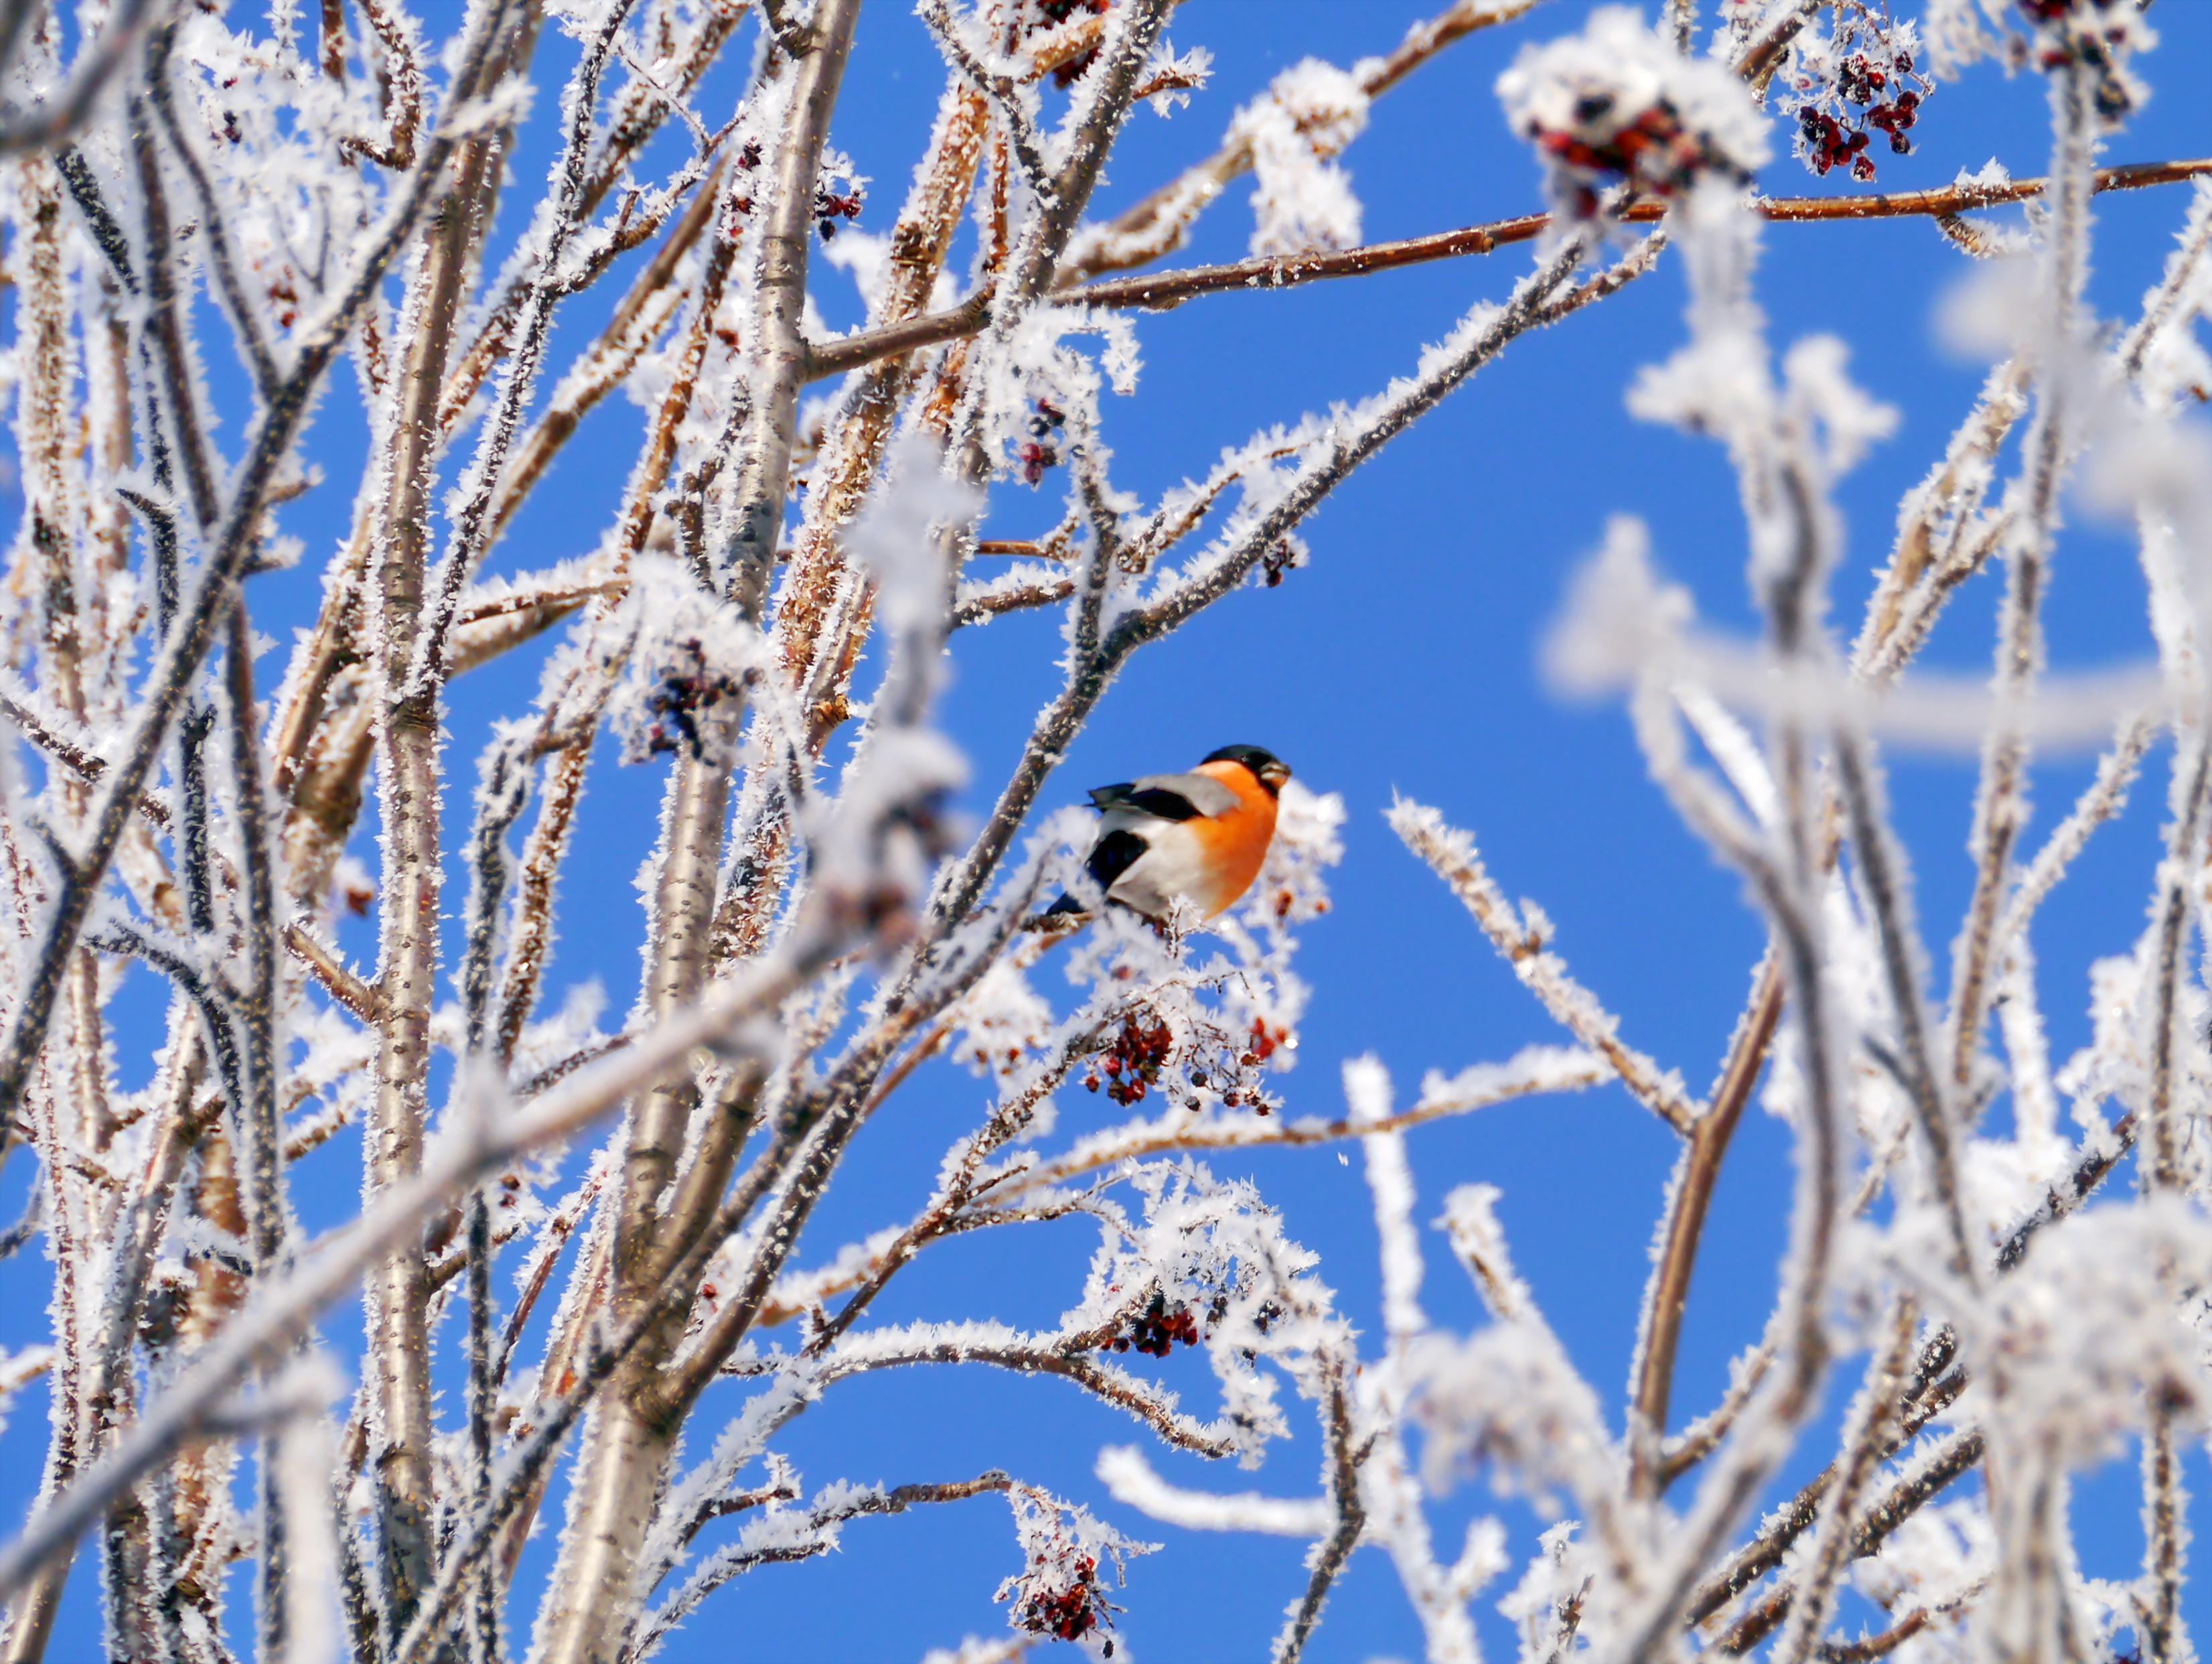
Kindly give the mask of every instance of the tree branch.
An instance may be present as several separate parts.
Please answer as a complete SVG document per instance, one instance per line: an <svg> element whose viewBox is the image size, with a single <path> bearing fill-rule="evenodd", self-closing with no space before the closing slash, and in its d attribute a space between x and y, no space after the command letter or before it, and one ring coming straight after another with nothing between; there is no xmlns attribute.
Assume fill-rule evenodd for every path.
<svg viewBox="0 0 2212 1664"><path fill-rule="evenodd" d="M1163 311L1203 295L1279 290L1334 278L1364 276L1442 259L1483 254L1539 238L1552 224L1549 214L1537 213L1412 238L1337 251L1268 257L1056 289L1047 297L1051 304ZM1989 184L1967 184L1912 192L1754 199L1753 210L1776 223L1808 223L1908 216L1940 216L2029 200L2045 193L2048 180L2033 178ZM950 310L810 346L808 380L824 379L895 354L902 354L977 333L991 320L992 296L980 291ZM2212 174L2212 157L2106 168L2095 175L2098 192L2140 189ZM1625 222L1649 223L1663 219L1666 204L1640 201L1623 211Z"/></svg>

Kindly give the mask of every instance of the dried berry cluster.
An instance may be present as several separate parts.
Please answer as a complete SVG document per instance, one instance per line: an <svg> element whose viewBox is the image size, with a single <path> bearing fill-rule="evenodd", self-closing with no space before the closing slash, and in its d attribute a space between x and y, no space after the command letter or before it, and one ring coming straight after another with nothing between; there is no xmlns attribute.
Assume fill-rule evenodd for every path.
<svg viewBox="0 0 2212 1664"><path fill-rule="evenodd" d="M1104 1620L1105 1604L1097 1576L1096 1556L1083 1554L1062 1562L1057 1570L1073 1574L1073 1580L1058 1588L1032 1588L1026 1592L1014 1611L1014 1623L1033 1634L1048 1635L1065 1641L1075 1640L1099 1627ZM1046 1569L1041 1564L1032 1568L1033 1575ZM1105 1643L1106 1655L1111 1656L1111 1642Z"/></svg>
<svg viewBox="0 0 2212 1664"><path fill-rule="evenodd" d="M2136 0L2015 0L2035 29L2034 60L2045 70L2055 70L2075 63L2095 71L2096 82L2093 96L2098 113L2107 120L2118 120L2131 113L2139 94L2122 67L2127 54L2150 44Z"/></svg>
<svg viewBox="0 0 2212 1664"><path fill-rule="evenodd" d="M1239 1060L1248 1067L1255 1067L1266 1062L1288 1037L1286 1031L1280 1029L1271 1030L1263 1019L1255 1018L1250 1028L1247 1051Z"/></svg>
<svg viewBox="0 0 2212 1664"><path fill-rule="evenodd" d="M1290 1039L1287 1028L1270 1028L1264 1019L1255 1018L1249 1030L1230 1044L1242 1048L1233 1051L1233 1063L1240 1070L1255 1070L1264 1065L1277 1050ZM1271 1106L1255 1085L1232 1086L1222 1094L1222 1101L1228 1107L1250 1106L1262 1116L1271 1113ZM1208 1083L1205 1074L1194 1067L1191 1072L1194 1084L1202 1087Z"/></svg>
<svg viewBox="0 0 2212 1664"><path fill-rule="evenodd" d="M300 300L299 292L288 270L280 273L269 282L266 291L275 320L280 330L289 331L298 320Z"/></svg>
<svg viewBox="0 0 2212 1664"><path fill-rule="evenodd" d="M1821 176L1841 168L1863 182L1875 178L1877 168L1869 151L1873 132L1883 133L1893 155L1910 155L1913 143L1907 136L1932 85L1916 70L1917 37L1910 24L1896 23L1857 3L1839 10L1832 40L1799 52L1789 82L1800 101L1794 112L1800 128L1796 153Z"/></svg>
<svg viewBox="0 0 2212 1664"><path fill-rule="evenodd" d="M683 667L672 668L647 697L644 706L653 720L643 732L643 749L648 756L684 749L694 759L702 758L707 747L699 719L743 693L743 680L711 667L702 642L692 637L675 644Z"/></svg>
<svg viewBox="0 0 2212 1664"><path fill-rule="evenodd" d="M1002 1052L978 1045L958 1055L964 1060L981 1069L994 1073L1002 1078L1011 1077L1021 1069L1024 1054L1021 1045L1014 1045L1005 1047Z"/></svg>
<svg viewBox="0 0 2212 1664"><path fill-rule="evenodd" d="M1034 411L1027 424L1031 438L1020 447L1018 455L1022 478L1031 486L1041 485L1045 472L1061 460L1058 446L1066 421L1066 412L1047 399L1039 398L1032 401Z"/></svg>
<svg viewBox="0 0 2212 1664"><path fill-rule="evenodd" d="M758 140L748 140L742 147L737 157L737 166L741 169L750 171L758 168L763 159L762 147ZM731 207L738 216L750 216L754 210L754 202L750 193L734 196Z"/></svg>
<svg viewBox="0 0 2212 1664"><path fill-rule="evenodd" d="M1183 1304L1168 1305L1164 1291L1155 1289L1145 1308L1131 1318L1123 1332L1102 1344L1101 1349L1125 1352L1132 1350L1146 1356L1165 1358L1177 1343L1191 1347L1200 1344L1203 1338L1195 1315Z"/></svg>
<svg viewBox="0 0 2212 1664"><path fill-rule="evenodd" d="M1663 197L1674 195L1703 173L1716 172L1744 181L1749 174L1684 125L1673 103L1662 97L1618 126L1608 122L1616 101L1611 94L1596 93L1582 99L1576 107L1574 128L1538 130L1534 136L1538 148L1558 162L1599 179L1626 179L1641 191ZM1573 206L1579 217L1595 217L1600 208L1595 182L1575 187Z"/></svg>
<svg viewBox="0 0 2212 1664"><path fill-rule="evenodd" d="M817 186L812 206L820 235L826 241L834 238L840 220L856 220L863 208L863 194L857 186L848 192L837 192Z"/></svg>

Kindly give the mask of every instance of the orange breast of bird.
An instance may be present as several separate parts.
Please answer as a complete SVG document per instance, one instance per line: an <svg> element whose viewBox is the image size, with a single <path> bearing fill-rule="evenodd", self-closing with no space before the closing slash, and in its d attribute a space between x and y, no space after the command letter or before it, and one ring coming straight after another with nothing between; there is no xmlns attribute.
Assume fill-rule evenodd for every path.
<svg viewBox="0 0 2212 1664"><path fill-rule="evenodd" d="M1213 892L1203 899L1208 918L1225 910L1244 894L1259 873L1271 843L1277 818L1277 801L1247 767L1232 760L1201 764L1197 770L1229 787L1238 797L1238 806L1225 814L1185 822L1206 854L1206 863L1215 880Z"/></svg>

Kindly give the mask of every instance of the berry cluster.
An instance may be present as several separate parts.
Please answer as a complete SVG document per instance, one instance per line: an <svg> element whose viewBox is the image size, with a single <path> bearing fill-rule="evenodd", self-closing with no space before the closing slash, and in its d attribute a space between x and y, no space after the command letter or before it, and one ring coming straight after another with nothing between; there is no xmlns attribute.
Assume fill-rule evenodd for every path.
<svg viewBox="0 0 2212 1664"><path fill-rule="evenodd" d="M1125 1107L1143 1099L1156 1083L1172 1051L1173 1034L1164 1021L1146 1021L1140 1013L1126 1017L1084 1082L1087 1088L1096 1093L1103 1085L1109 1099Z"/></svg>
<svg viewBox="0 0 2212 1664"><path fill-rule="evenodd" d="M702 643L693 637L676 643L676 653L687 668L671 668L645 700L646 710L653 719L643 733L644 752L648 756L684 749L695 759L703 757L707 746L699 719L743 693L743 680L711 667Z"/></svg>
<svg viewBox="0 0 2212 1664"><path fill-rule="evenodd" d="M1742 170L1686 127L1671 101L1660 98L1629 120L1613 126L1607 121L1616 101L1611 94L1595 92L1576 105L1574 129L1539 130L1534 136L1539 149L1567 168L1604 180L1625 179L1643 191L1663 197L1674 195L1704 171L1717 171L1738 180L1748 179ZM1600 210L1595 181L1576 185L1573 206L1579 217L1592 217Z"/></svg>
<svg viewBox="0 0 2212 1664"><path fill-rule="evenodd" d="M1182 1060L1182 1074L1192 1092L1221 1087L1220 1102L1229 1108L1250 1107L1261 1116L1270 1114L1272 1106L1256 1085L1248 1083L1249 1072L1257 1070L1290 1039L1287 1028L1271 1028L1264 1019L1255 1018L1249 1029L1241 1033L1200 1026L1198 1039L1214 1054L1210 1061L1200 1056L1198 1044L1188 1048ZM1103 1089L1115 1102L1127 1107L1164 1087L1162 1076L1175 1056L1174 1035L1165 1021L1148 1020L1141 1012L1126 1017L1085 1075L1083 1084L1092 1092ZM1198 1110L1201 1101L1194 1095L1185 1095L1185 1107Z"/></svg>
<svg viewBox="0 0 2212 1664"><path fill-rule="evenodd" d="M1255 1018L1251 1025L1247 1051L1238 1060L1247 1067L1255 1067L1266 1062L1288 1036L1283 1030L1271 1031L1262 1018Z"/></svg>
<svg viewBox="0 0 2212 1664"><path fill-rule="evenodd" d="M1584 31L1527 49L1496 84L1513 131L1534 147L1546 164L1547 190L1556 210L1570 220L1592 223L1609 217L1626 196L1674 198L1710 180L1723 191L1747 184L1769 152L1764 121L1741 80L1718 60L1679 52L1667 32L1652 30L1627 6L1602 6L1594 11Z"/></svg>
<svg viewBox="0 0 2212 1664"><path fill-rule="evenodd" d="M820 235L825 242L835 237L839 220L855 221L862 210L864 195L857 186L848 192L839 193L817 186L812 206Z"/></svg>
<svg viewBox="0 0 2212 1664"><path fill-rule="evenodd" d="M1036 27L1039 33L1060 26L1080 12L1101 16L1109 9L1113 0L1037 0L1041 21ZM1057 66L1053 71L1054 84L1065 89L1086 73L1097 59L1098 49L1096 46Z"/></svg>
<svg viewBox="0 0 2212 1664"><path fill-rule="evenodd" d="M1203 1338L1196 1318L1188 1308L1180 1304L1170 1307L1163 1291L1155 1289L1146 1307L1132 1318L1124 1332L1102 1344L1101 1349L1123 1352L1132 1350L1146 1356L1165 1358L1177 1343L1195 1347Z"/></svg>
<svg viewBox="0 0 2212 1664"><path fill-rule="evenodd" d="M1240 1070L1255 1070L1264 1065L1277 1050L1289 1039L1288 1029L1271 1029L1263 1019L1255 1018L1249 1030L1232 1043L1243 1048L1234 1052L1233 1062ZM1262 1117L1271 1113L1271 1106L1256 1087L1233 1087L1222 1094L1222 1102L1228 1107L1251 1106ZM1193 1083L1202 1087L1207 1083L1204 1074L1194 1068L1192 1071Z"/></svg>
<svg viewBox="0 0 2212 1664"><path fill-rule="evenodd" d="M1836 119L1808 104L1799 107L1800 140L1807 162L1823 177L1835 168L1846 168L1863 180L1873 178L1875 171L1873 162L1863 154L1870 141L1865 131L1848 131Z"/></svg>
<svg viewBox="0 0 2212 1664"><path fill-rule="evenodd" d="M1023 480L1033 487L1041 485L1045 472L1061 460L1058 446L1066 421L1066 412L1046 399L1031 400L1034 411L1027 424L1031 438L1019 448L1018 457Z"/></svg>
<svg viewBox="0 0 2212 1664"><path fill-rule="evenodd" d="M1892 152L1899 155L1909 154L1913 147L1905 132L1917 120L1919 94L1907 88L1893 101L1875 103L1863 113L1862 126L1849 127L1813 105L1801 106L1798 111L1802 154L1815 172L1824 176L1835 168L1847 168L1856 180L1871 180L1877 172L1871 157L1864 154L1869 143L1869 127L1886 132Z"/></svg>
<svg viewBox="0 0 2212 1664"><path fill-rule="evenodd" d="M741 169L750 171L758 168L763 159L762 147L758 140L748 140L742 148L737 158L737 166ZM754 201L749 193L734 198L732 205L735 212L741 216L750 216L754 210Z"/></svg>
<svg viewBox="0 0 2212 1664"><path fill-rule="evenodd" d="M1891 152L1902 156L1913 149L1908 134L1932 85L1915 70L1917 36L1909 24L1896 23L1868 9L1865 0L1853 0L1848 8L1839 8L1832 38L1825 43L1808 42L1797 56L1788 82L1801 101L1794 112L1800 128L1796 151L1811 169L1822 176L1841 168L1863 182L1875 177L1875 163L1869 152L1873 133L1885 134Z"/></svg>
<svg viewBox="0 0 2212 1664"><path fill-rule="evenodd" d="M279 328L289 331L297 320L300 304L299 292L293 281L290 269L286 267L267 283L267 295Z"/></svg>
<svg viewBox="0 0 2212 1664"><path fill-rule="evenodd" d="M2021 9L2035 27L2035 57L2039 68L2051 71L2075 63L2095 71L2096 82L2093 96L2098 113L2107 120L2118 120L2132 112L2139 94L2122 67L2126 54L2150 43L2136 0L2015 0Z"/></svg>
<svg viewBox="0 0 2212 1664"><path fill-rule="evenodd" d="M1098 1593L1096 1557L1086 1553L1066 1563L1066 1569L1076 1574L1073 1581L1057 1590L1037 1590L1026 1594L1014 1612L1014 1622L1033 1634L1049 1635L1064 1641L1074 1641L1101 1625L1103 1603ZM1111 1655L1111 1642L1105 1644L1107 1655Z"/></svg>
<svg viewBox="0 0 2212 1664"><path fill-rule="evenodd" d="M1002 1053L979 1046L964 1054L967 1060L983 1070L994 1072L1003 1077L1010 1077L1020 1070L1024 1054L1022 1046L1017 1045L1006 1047Z"/></svg>

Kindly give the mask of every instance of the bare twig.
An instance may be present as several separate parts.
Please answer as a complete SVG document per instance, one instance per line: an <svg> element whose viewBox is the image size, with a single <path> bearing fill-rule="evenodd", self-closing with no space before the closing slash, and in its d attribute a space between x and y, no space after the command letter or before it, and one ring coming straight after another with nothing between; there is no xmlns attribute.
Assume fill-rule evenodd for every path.
<svg viewBox="0 0 2212 1664"><path fill-rule="evenodd" d="M1674 1358L1703 1229L1725 1154L1759 1078L1782 1011L1783 991L1779 968L1771 952L1759 966L1752 1000L1740 1022L1709 1106L1691 1130L1646 1304L1646 1328L1638 1346L1634 1405L1638 1427L1632 1449L1632 1482L1639 1490L1652 1495L1686 1467L1680 1462L1654 1463L1650 1448L1665 1431L1671 1401Z"/></svg>
<svg viewBox="0 0 2212 1664"><path fill-rule="evenodd" d="M1352 249L1254 259L1054 290L1053 304L1162 310L1206 294L1273 290L1331 278L1363 276L1435 260L1489 253L1540 237L1551 224L1550 216L1539 213ZM1756 200L1755 211L1778 223L1813 223L1888 217L1944 216L2033 199L2046 192L2047 180L2033 178L1985 185L1968 184L1923 192ZM809 380L840 375L884 357L902 354L976 333L991 320L992 296L980 292L953 309L812 346L809 361ZM2095 190L2136 190L2212 174L2212 158L2108 168L2096 174ZM1664 204L1638 202L1621 215L1631 222L1654 222L1663 217Z"/></svg>

